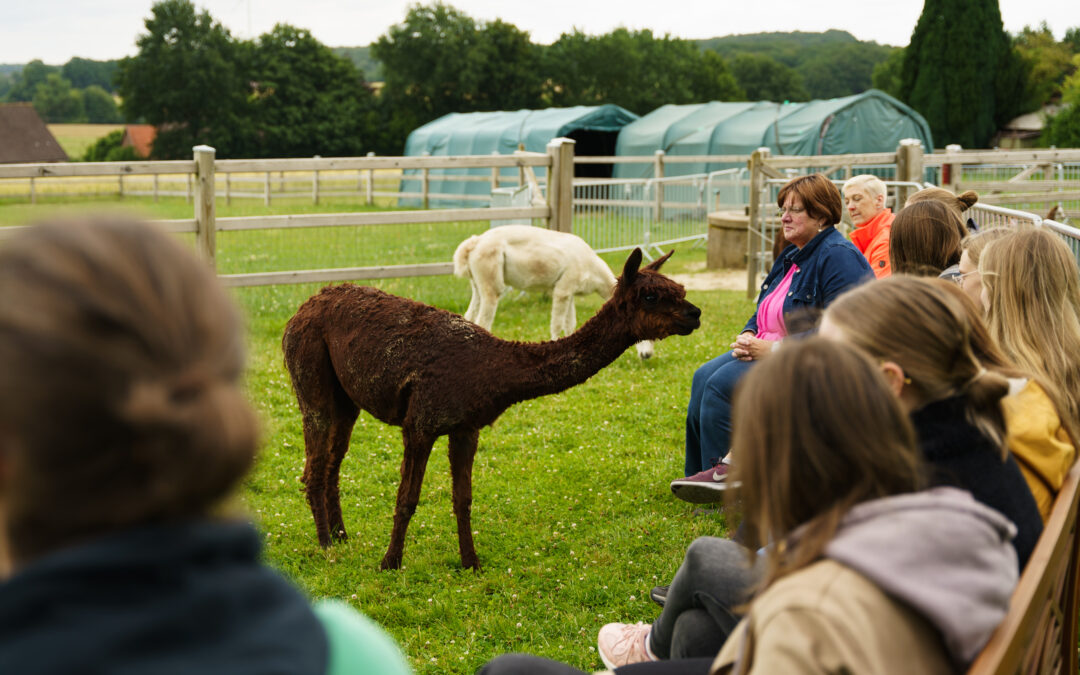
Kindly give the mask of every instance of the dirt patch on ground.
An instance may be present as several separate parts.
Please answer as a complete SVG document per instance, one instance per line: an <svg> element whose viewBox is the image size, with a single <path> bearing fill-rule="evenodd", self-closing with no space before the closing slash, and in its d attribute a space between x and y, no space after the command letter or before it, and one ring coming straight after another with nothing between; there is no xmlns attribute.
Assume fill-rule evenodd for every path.
<svg viewBox="0 0 1080 675"><path fill-rule="evenodd" d="M746 270L739 269L707 270L703 262L690 267L690 273L674 274L667 275L672 279L683 285L688 290L745 290L747 282Z"/></svg>

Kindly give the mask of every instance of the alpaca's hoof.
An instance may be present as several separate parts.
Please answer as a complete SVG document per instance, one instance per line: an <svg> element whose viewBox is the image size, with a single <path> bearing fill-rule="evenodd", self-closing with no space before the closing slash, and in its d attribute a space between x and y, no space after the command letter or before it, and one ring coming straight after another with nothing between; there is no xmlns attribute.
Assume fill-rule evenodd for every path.
<svg viewBox="0 0 1080 675"><path fill-rule="evenodd" d="M395 570L400 569L402 562L402 556L400 555L393 556L388 553L383 558L380 565L381 570Z"/></svg>
<svg viewBox="0 0 1080 675"><path fill-rule="evenodd" d="M466 556L462 558L462 564L463 568L467 569L471 569L477 572L481 571L481 566L476 555L475 554L471 556Z"/></svg>

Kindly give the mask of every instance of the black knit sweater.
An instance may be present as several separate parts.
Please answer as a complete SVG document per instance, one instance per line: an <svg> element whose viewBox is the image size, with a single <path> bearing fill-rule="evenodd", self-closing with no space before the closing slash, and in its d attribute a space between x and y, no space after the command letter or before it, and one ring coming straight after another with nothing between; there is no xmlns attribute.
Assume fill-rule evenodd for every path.
<svg viewBox="0 0 1080 675"><path fill-rule="evenodd" d="M953 486L970 491L976 500L1002 513L1017 526L1018 534L1012 543L1017 553L1020 569L1024 568L1043 529L1042 520L1036 503L1018 465L1009 453L1003 461L1001 449L969 422L965 416L966 402L961 396L930 403L911 414L923 456L929 466L931 484Z"/></svg>

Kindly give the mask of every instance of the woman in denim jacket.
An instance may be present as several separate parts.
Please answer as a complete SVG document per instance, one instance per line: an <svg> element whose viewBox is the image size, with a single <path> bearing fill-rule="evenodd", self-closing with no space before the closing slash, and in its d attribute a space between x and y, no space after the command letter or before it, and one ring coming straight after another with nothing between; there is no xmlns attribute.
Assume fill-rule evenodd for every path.
<svg viewBox="0 0 1080 675"><path fill-rule="evenodd" d="M731 430L731 402L736 383L755 362L767 356L786 335L799 332L794 324L817 314L842 292L875 276L866 259L835 227L842 217L842 198L836 186L821 173L794 178L782 187L777 198L784 235L789 244L777 259L761 288L755 312L728 351L698 368L693 377L686 424L685 478L673 481L670 487L676 496L687 501L705 503L720 501L726 485L727 465L720 460L727 455Z"/></svg>

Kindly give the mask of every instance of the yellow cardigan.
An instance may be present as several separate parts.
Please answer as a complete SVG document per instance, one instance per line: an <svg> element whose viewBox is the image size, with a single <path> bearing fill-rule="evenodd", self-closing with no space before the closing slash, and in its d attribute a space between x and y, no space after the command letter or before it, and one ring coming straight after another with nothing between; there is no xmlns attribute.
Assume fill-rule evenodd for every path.
<svg viewBox="0 0 1080 675"><path fill-rule="evenodd" d="M1043 389L1035 381L1029 380L1019 391L1002 399L1002 406L1007 429L1006 443L1019 465L1036 501L1044 524L1049 516L1053 501L1076 457L1076 448L1062 424L1059 415L1052 402Z"/></svg>

